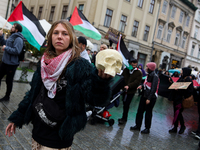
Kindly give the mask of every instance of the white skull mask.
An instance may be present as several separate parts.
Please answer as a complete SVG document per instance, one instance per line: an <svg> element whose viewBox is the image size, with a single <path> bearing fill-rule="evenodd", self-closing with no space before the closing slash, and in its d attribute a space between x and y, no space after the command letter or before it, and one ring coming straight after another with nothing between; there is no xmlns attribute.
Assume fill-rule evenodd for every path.
<svg viewBox="0 0 200 150"><path fill-rule="evenodd" d="M99 52L96 56L96 61L95 65L97 69L105 70L104 71L104 73L108 74L114 77L117 74L115 73L120 73L122 65L122 57L118 51L111 49L105 49L107 50L103 50Z"/></svg>

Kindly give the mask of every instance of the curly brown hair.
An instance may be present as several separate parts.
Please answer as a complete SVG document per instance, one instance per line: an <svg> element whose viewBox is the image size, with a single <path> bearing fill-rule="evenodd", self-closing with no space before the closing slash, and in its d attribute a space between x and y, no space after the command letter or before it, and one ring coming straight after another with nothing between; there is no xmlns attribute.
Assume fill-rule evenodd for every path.
<svg viewBox="0 0 200 150"><path fill-rule="evenodd" d="M47 47L45 51L49 57L49 58L53 58L59 55L56 54L56 53L55 49L52 43L52 35L54 30L57 26L58 24L62 24L67 30L70 37L70 40L68 48L64 51L66 51L70 49L72 49L72 55L70 61L69 60L68 64L72 61L80 56L80 52L81 52L79 47L78 46L78 42L77 38L75 34L75 32L72 25L71 24L71 23L66 20L60 20L55 22L54 22L51 27L51 28L48 33L47 36Z"/></svg>

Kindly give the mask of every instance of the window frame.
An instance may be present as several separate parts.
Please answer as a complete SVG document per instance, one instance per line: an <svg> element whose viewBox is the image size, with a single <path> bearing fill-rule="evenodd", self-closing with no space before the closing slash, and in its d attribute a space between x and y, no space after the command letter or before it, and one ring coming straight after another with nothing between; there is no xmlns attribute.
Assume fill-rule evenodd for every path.
<svg viewBox="0 0 200 150"><path fill-rule="evenodd" d="M148 41L148 37L150 29L150 26L146 25L145 28L144 32L143 41ZM147 29L149 30L146 30ZM146 35L147 35L147 36L146 37ZM146 38L146 39L145 40L145 38Z"/></svg>
<svg viewBox="0 0 200 150"><path fill-rule="evenodd" d="M68 6L69 5L63 5L62 14L61 15L61 19L66 19L67 18Z"/></svg>
<svg viewBox="0 0 200 150"><path fill-rule="evenodd" d="M167 38L166 40L169 44L171 40L172 30L170 29L168 29ZM168 36L169 35L171 36ZM169 37L169 38L168 39L168 37Z"/></svg>
<svg viewBox="0 0 200 150"><path fill-rule="evenodd" d="M171 18L173 18L174 20L176 12L177 8L178 7L173 6L172 9Z"/></svg>
<svg viewBox="0 0 200 150"><path fill-rule="evenodd" d="M49 18L49 22L53 22L53 19L55 11L55 6L51 6L51 8Z"/></svg>
<svg viewBox="0 0 200 150"><path fill-rule="evenodd" d="M155 2L155 0L151 0L149 9L149 13L153 14Z"/></svg>
<svg viewBox="0 0 200 150"><path fill-rule="evenodd" d="M134 21L133 27L132 31L131 36L136 37L137 37L137 34L139 26L139 22L135 20ZM135 29L137 30L134 30Z"/></svg>
<svg viewBox="0 0 200 150"><path fill-rule="evenodd" d="M166 1L163 2L162 13L166 14L166 12L168 5L168 1L164 0ZM164 8L164 6L165 6L165 7Z"/></svg>
<svg viewBox="0 0 200 150"><path fill-rule="evenodd" d="M126 16L122 14L120 21L119 30L120 32L124 33L127 19L127 16ZM126 20L123 20L124 17ZM122 31L122 29L123 29L123 30Z"/></svg>
<svg viewBox="0 0 200 150"><path fill-rule="evenodd" d="M192 44L192 47L190 55L193 56L195 48L195 46L196 45ZM193 48L193 46L194 46L194 47Z"/></svg>
<svg viewBox="0 0 200 150"><path fill-rule="evenodd" d="M174 45L178 46L179 44L180 33L176 33L175 41Z"/></svg>
<svg viewBox="0 0 200 150"><path fill-rule="evenodd" d="M194 38L197 39L199 30L199 28L195 27L195 29Z"/></svg>
<svg viewBox="0 0 200 150"><path fill-rule="evenodd" d="M83 13L84 8L84 4L79 4L79 5L78 9ZM80 7L81 5L82 9L80 9Z"/></svg>
<svg viewBox="0 0 200 150"><path fill-rule="evenodd" d="M182 43L181 42L181 47L184 49L187 37L185 36L183 36Z"/></svg>
<svg viewBox="0 0 200 150"><path fill-rule="evenodd" d="M200 57L200 44L199 46L198 57L199 59Z"/></svg>
<svg viewBox="0 0 200 150"><path fill-rule="evenodd" d="M31 6L30 11L33 15L34 10L34 6Z"/></svg>
<svg viewBox="0 0 200 150"><path fill-rule="evenodd" d="M183 21L184 16L184 12L181 10L179 18L179 23L182 23Z"/></svg>
<svg viewBox="0 0 200 150"><path fill-rule="evenodd" d="M186 21L186 26L189 27L190 20L190 16L188 14Z"/></svg>
<svg viewBox="0 0 200 150"><path fill-rule="evenodd" d="M141 8L143 7L143 2L145 1L141 0L138 0L138 5L137 6Z"/></svg>
<svg viewBox="0 0 200 150"><path fill-rule="evenodd" d="M39 9L37 19L40 20L42 15L43 7L44 6L40 6Z"/></svg>
<svg viewBox="0 0 200 150"><path fill-rule="evenodd" d="M161 25L158 26L157 39L161 39L162 37L163 26Z"/></svg>
<svg viewBox="0 0 200 150"><path fill-rule="evenodd" d="M107 8L105 16L104 25L106 27L110 27L112 19L113 11L114 10L112 10L108 8ZM110 17L110 12L112 12L112 13ZM108 11L108 15L107 13ZM108 26L108 24L109 24L109 25Z"/></svg>

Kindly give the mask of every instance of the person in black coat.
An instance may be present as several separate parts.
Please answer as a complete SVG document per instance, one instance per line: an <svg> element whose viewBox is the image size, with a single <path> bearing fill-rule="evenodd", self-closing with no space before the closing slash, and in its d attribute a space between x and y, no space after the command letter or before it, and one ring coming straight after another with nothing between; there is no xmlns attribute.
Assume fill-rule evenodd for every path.
<svg viewBox="0 0 200 150"><path fill-rule="evenodd" d="M149 62L151 63L147 63L146 68L147 74L148 72L147 78L144 83L144 84L139 86L138 89L144 88L142 97L141 97L137 112L136 117L136 125L132 127L130 127L130 130L140 130L142 124L143 116L143 115L146 110L145 117L145 129L140 132L146 134L150 133L150 130L152 118L152 114L153 108L156 102L157 97L158 85L158 80L159 82L158 76L155 72L156 64L153 62Z"/></svg>
<svg viewBox="0 0 200 150"><path fill-rule="evenodd" d="M177 82L191 82L187 89L176 89L172 91L172 93L171 98L173 102L174 114L173 124L174 126L173 128L169 130L169 133L177 133L178 123L180 122L181 127L178 133L181 134L185 131L186 128L184 124L184 121L182 113L183 112L182 101L186 98L190 97L193 93L193 83L191 78L190 77L191 71L193 71L189 68L185 67L186 68L182 68L181 75Z"/></svg>

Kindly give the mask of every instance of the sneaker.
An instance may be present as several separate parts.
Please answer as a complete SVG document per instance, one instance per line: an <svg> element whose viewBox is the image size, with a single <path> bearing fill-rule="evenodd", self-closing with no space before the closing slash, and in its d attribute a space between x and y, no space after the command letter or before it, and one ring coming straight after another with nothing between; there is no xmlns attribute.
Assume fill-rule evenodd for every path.
<svg viewBox="0 0 200 150"><path fill-rule="evenodd" d="M135 126L131 126L130 129L131 130L136 130L140 131L140 126L139 128L136 124Z"/></svg>
<svg viewBox="0 0 200 150"><path fill-rule="evenodd" d="M186 128L184 125L183 127L181 127L178 133L180 134L184 133L184 132Z"/></svg>
<svg viewBox="0 0 200 150"><path fill-rule="evenodd" d="M199 140L200 140L200 133L198 133L196 132L195 138Z"/></svg>
<svg viewBox="0 0 200 150"><path fill-rule="evenodd" d="M5 101L9 101L10 99L10 97L8 96L4 96L4 97L0 99L0 102Z"/></svg>
<svg viewBox="0 0 200 150"><path fill-rule="evenodd" d="M197 131L191 131L191 134L196 135Z"/></svg>
<svg viewBox="0 0 200 150"><path fill-rule="evenodd" d="M149 134L150 133L150 129L145 129L140 132L143 134Z"/></svg>

